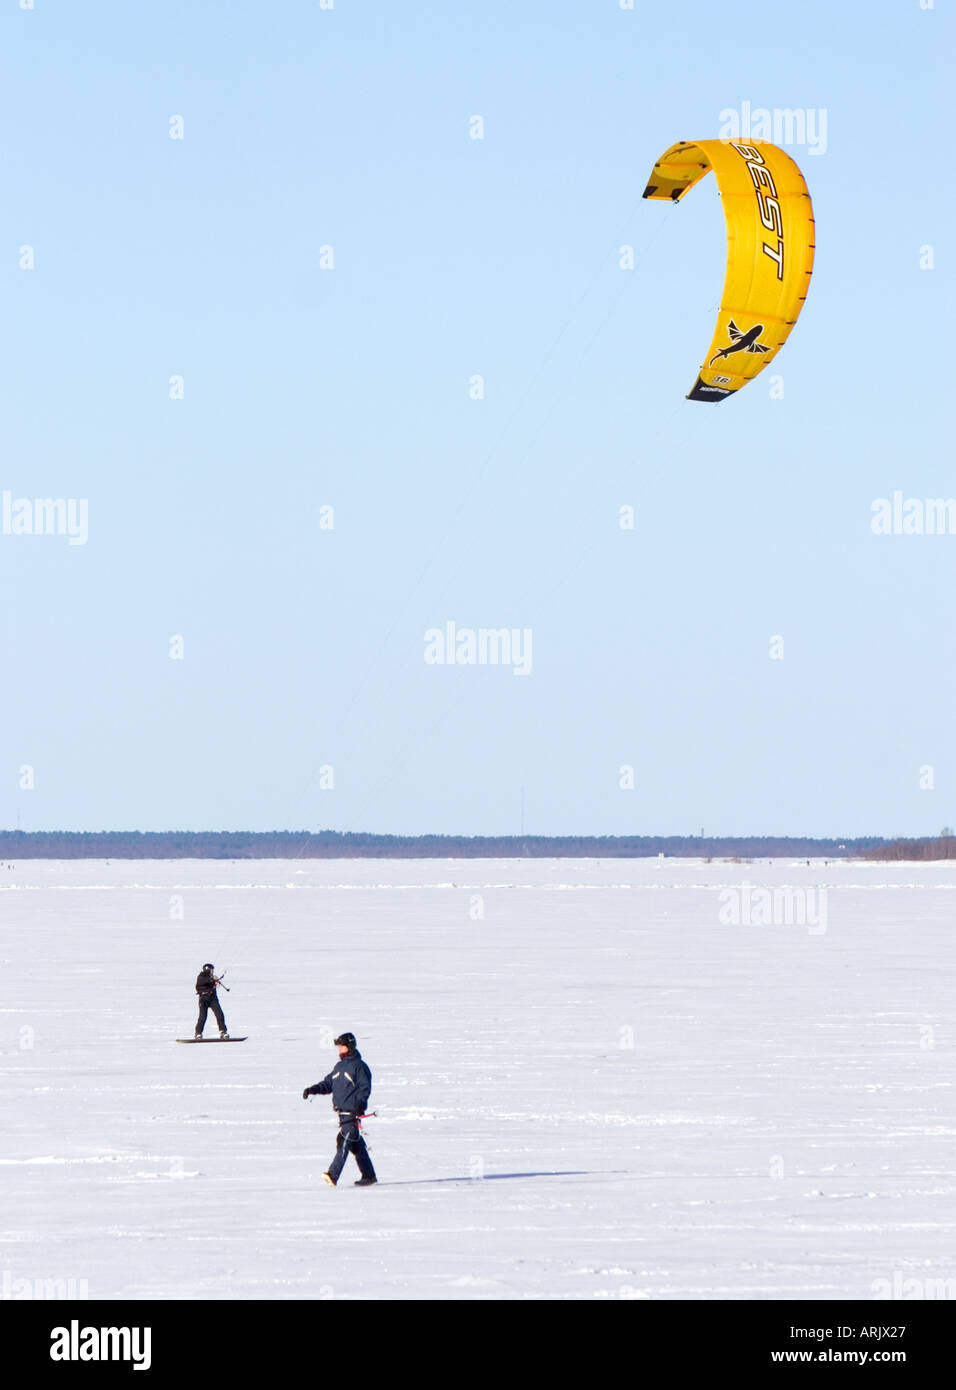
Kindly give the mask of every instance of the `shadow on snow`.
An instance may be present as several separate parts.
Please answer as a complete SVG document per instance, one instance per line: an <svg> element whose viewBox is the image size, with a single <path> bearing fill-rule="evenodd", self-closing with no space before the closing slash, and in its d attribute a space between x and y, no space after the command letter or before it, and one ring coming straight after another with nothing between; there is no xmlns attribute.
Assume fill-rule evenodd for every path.
<svg viewBox="0 0 956 1390"><path fill-rule="evenodd" d="M549 1171L526 1172L499 1174L487 1174L483 1176L465 1176L428 1179L394 1181L379 1181L378 1186L419 1185L430 1185L456 1183L466 1183L481 1184L494 1181L536 1178L555 1176L597 1176L590 1170L547 1170Z"/></svg>

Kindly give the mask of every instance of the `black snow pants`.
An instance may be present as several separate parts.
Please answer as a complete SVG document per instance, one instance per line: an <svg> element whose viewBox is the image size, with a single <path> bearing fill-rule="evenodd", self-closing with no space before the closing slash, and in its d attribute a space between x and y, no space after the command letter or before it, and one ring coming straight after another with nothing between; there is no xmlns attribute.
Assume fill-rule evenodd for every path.
<svg viewBox="0 0 956 1390"><path fill-rule="evenodd" d="M200 1037L203 1032L209 1010L211 1009L218 1023L221 1032L227 1031L226 1024L222 1010L216 995L199 996L199 1014L194 1036Z"/></svg>
<svg viewBox="0 0 956 1390"><path fill-rule="evenodd" d="M339 1122L340 1126L336 1141L336 1152L328 1171L333 1180L337 1183L350 1151L355 1155L362 1177L375 1177L374 1168L358 1122L354 1117L342 1115Z"/></svg>

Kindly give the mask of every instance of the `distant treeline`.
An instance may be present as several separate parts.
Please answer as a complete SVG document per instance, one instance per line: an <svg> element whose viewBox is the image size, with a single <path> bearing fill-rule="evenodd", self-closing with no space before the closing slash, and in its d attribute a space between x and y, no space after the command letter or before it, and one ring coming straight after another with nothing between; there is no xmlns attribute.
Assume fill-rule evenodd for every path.
<svg viewBox="0 0 956 1390"><path fill-rule="evenodd" d="M46 832L0 831L0 859L166 859L411 858L559 858L720 857L758 858L777 857L877 858L916 857L956 857L952 849L948 855L934 854L893 853L897 844L911 846L925 842L900 841L893 845L879 837L848 839L819 839L776 836L707 838L690 836L587 837L583 836L477 836L435 835L407 836L326 831L316 832Z"/></svg>
<svg viewBox="0 0 956 1390"><path fill-rule="evenodd" d="M875 860L941 860L956 859L956 836L950 834L931 839L899 839L889 843L879 844L866 851L862 857Z"/></svg>

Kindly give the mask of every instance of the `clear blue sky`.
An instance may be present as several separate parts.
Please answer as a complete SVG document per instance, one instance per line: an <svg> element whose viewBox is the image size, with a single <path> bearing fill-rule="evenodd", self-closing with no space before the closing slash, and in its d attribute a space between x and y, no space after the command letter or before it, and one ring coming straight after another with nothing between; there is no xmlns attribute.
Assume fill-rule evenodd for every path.
<svg viewBox="0 0 956 1390"><path fill-rule="evenodd" d="M0 824L31 829L328 828L398 832L511 833L533 833L929 833L956 819L956 536L873 536L870 505L876 497L956 497L952 430L954 195L945 155L952 122L954 27L948 0L734 4L593 0L339 0L327 11L315 0L36 0L33 12L6 0L0 10L3 441L0 489L15 498L87 499L89 540L0 534L0 640L3 654ZM790 147L810 186L818 226L816 271L802 318L776 361L785 399L770 399L768 374L717 408L684 400L710 336L723 275L724 228L713 178L675 208L640 201L652 162L675 140L718 136L721 111L743 105L826 112L826 152ZM423 634L446 624L532 629L533 671L427 665ZM618 269L623 243L635 246L636 271ZM619 529L621 506L635 508L634 530ZM484 377L485 399L469 398L472 375Z"/></svg>

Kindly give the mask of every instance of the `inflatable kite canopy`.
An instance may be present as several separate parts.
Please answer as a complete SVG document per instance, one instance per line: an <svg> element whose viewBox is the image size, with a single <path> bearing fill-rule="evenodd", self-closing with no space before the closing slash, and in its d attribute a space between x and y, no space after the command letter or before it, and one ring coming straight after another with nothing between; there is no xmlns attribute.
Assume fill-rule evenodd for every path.
<svg viewBox="0 0 956 1390"><path fill-rule="evenodd" d="M727 261L720 311L713 338L688 400L719 402L737 391L770 363L793 328L808 292L814 253L814 221L810 197L800 169L783 149L768 143L747 144L719 139L675 144L654 165L644 198L677 202L712 168L723 203L727 233Z"/></svg>

